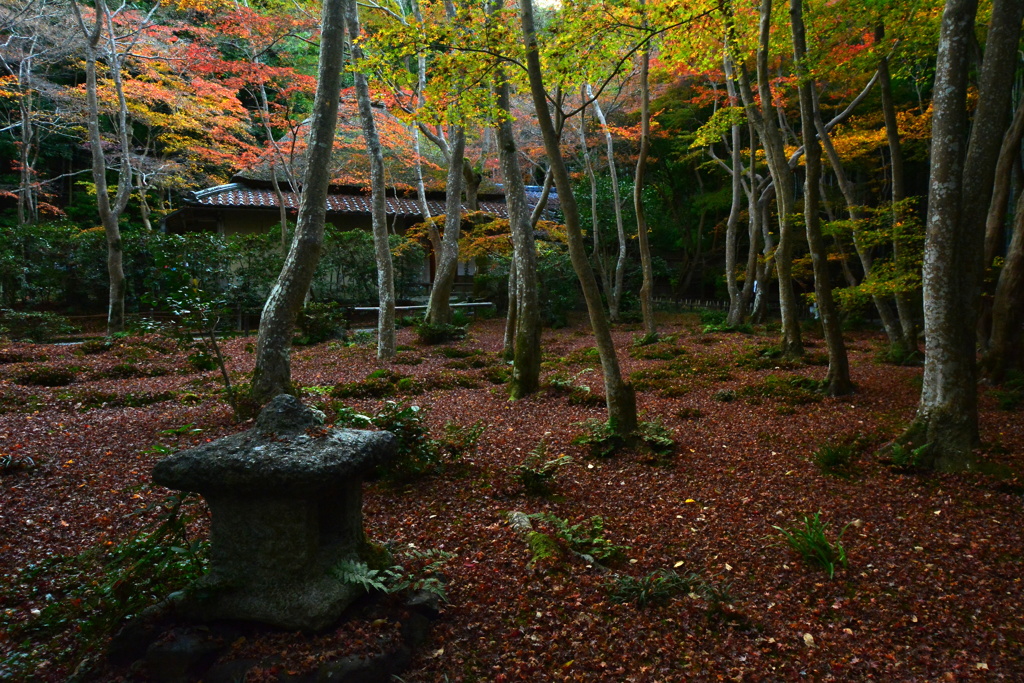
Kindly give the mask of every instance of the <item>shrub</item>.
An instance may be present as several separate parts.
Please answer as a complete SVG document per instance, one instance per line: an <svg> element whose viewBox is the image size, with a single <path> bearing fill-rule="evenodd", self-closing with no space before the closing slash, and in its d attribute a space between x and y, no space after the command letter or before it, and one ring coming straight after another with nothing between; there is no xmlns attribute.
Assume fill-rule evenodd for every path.
<svg viewBox="0 0 1024 683"><path fill-rule="evenodd" d="M479 440L486 428L484 421L478 421L470 425L463 425L452 422L447 422L444 427L442 436L437 442L440 451L447 456L450 461L457 461L467 455L475 452Z"/></svg>
<svg viewBox="0 0 1024 683"><path fill-rule="evenodd" d="M383 398L393 396L399 393L421 393L423 389L422 384L411 376L402 374L386 368L381 368L368 374L365 380L338 384L329 392L331 396L337 398Z"/></svg>
<svg viewBox="0 0 1024 683"><path fill-rule="evenodd" d="M605 587L612 601L620 603L633 603L640 607L667 603L670 599L679 595L686 595L701 587L703 583L697 575L692 573L682 576L671 570L659 569L645 576L637 577L626 575L618 575L606 583Z"/></svg>
<svg viewBox="0 0 1024 683"><path fill-rule="evenodd" d="M56 314L43 312L25 312L8 309L0 309L0 328L6 329L6 335L14 339L23 339L38 343L50 341L58 337L76 333L80 330L71 323L68 318Z"/></svg>
<svg viewBox="0 0 1024 683"><path fill-rule="evenodd" d="M830 578L833 578L837 566L846 567L848 563L846 553L840 541L849 525L843 527L834 543L825 535L830 523L820 521L820 512L816 512L813 516L803 516L801 521L788 528L774 526L780 533L788 545L800 555L807 564L819 567L828 572Z"/></svg>
<svg viewBox="0 0 1024 683"><path fill-rule="evenodd" d="M790 405L799 405L822 401L822 395L820 391L821 383L810 378L799 375L782 376L770 374L761 383L745 387L741 391L746 396L770 398L776 399Z"/></svg>
<svg viewBox="0 0 1024 683"><path fill-rule="evenodd" d="M515 469L513 476L529 495L547 495L552 492L555 480L562 468L572 462L572 457L563 454L553 458L548 458L547 445L543 437L537 445Z"/></svg>
<svg viewBox="0 0 1024 683"><path fill-rule="evenodd" d="M437 373L429 375L423 379L423 385L425 390L446 390L460 388L478 388L479 384L475 379L464 374L453 372L441 371Z"/></svg>
<svg viewBox="0 0 1024 683"><path fill-rule="evenodd" d="M0 353L0 364L9 364L31 362L46 362L47 356L40 354L36 354L25 351L3 350Z"/></svg>
<svg viewBox="0 0 1024 683"><path fill-rule="evenodd" d="M487 381L492 384L499 385L504 384L510 381L512 373L511 367L500 365L492 365L482 369L480 375Z"/></svg>
<svg viewBox="0 0 1024 683"><path fill-rule="evenodd" d="M467 330L465 326L461 326L451 323L430 323L423 321L416 325L416 330L417 338L421 344L428 345L434 345L462 339L466 337Z"/></svg>
<svg viewBox="0 0 1024 683"><path fill-rule="evenodd" d="M398 352L391 362L396 364L407 365L416 365L420 364L424 361L423 357L414 353L404 352Z"/></svg>
<svg viewBox="0 0 1024 683"><path fill-rule="evenodd" d="M713 399L716 401L725 403L734 401L736 398L736 391L730 389L728 390L719 390L713 395Z"/></svg>
<svg viewBox="0 0 1024 683"><path fill-rule="evenodd" d="M917 366L921 365L923 361L923 357L919 351L908 348L905 344L900 343L895 344L889 344L876 356L876 360L880 363L899 366Z"/></svg>
<svg viewBox="0 0 1024 683"><path fill-rule="evenodd" d="M164 376L170 374L170 370L163 366L156 365L148 366L131 363L119 363L106 370L95 373L94 377L98 379L108 378L117 379L128 379L144 377L155 377Z"/></svg>
<svg viewBox="0 0 1024 683"><path fill-rule="evenodd" d="M850 472L854 458L857 452L855 444L848 441L841 441L822 445L813 453L813 460L821 472L825 474L846 476Z"/></svg>
<svg viewBox="0 0 1024 683"><path fill-rule="evenodd" d="M107 338L88 339L78 346L77 350L85 355L90 355L103 353L111 349L113 345L113 341Z"/></svg>
<svg viewBox="0 0 1024 683"><path fill-rule="evenodd" d="M484 427L482 421L466 427L449 423L445 426L445 435L439 440L432 439L424 417L425 411L421 407L404 402L386 401L380 411L372 416L362 415L346 407L339 408L335 422L338 426L363 429L373 427L393 433L397 440L397 459L378 471L381 476L394 480L405 481L424 476L447 464L452 464L474 449Z"/></svg>
<svg viewBox="0 0 1024 683"><path fill-rule="evenodd" d="M65 386L74 382L78 374L77 369L69 367L59 367L43 365L35 365L22 369L14 375L14 380L18 385L53 387Z"/></svg>
<svg viewBox="0 0 1024 683"><path fill-rule="evenodd" d="M702 417L702 413L698 408L690 407L685 407L676 411L675 415L678 419L687 420L698 419Z"/></svg>
<svg viewBox="0 0 1024 683"><path fill-rule="evenodd" d="M616 433L608 422L595 419L591 419L576 425L582 428L582 432L573 439L572 444L587 446L591 456L607 458L624 449L638 447L656 455L666 455L670 453L675 443L670 431L658 422L640 422L636 430L632 434L624 435Z"/></svg>
<svg viewBox="0 0 1024 683"><path fill-rule="evenodd" d="M743 351L736 357L735 366L755 370L763 370L775 368L786 368L793 367L794 363L784 358L781 347L776 345L762 346L745 345Z"/></svg>
<svg viewBox="0 0 1024 683"><path fill-rule="evenodd" d="M115 546L97 545L76 556L51 558L41 563L28 566L13 583L30 592L50 591L61 598L48 602L26 622L7 621L14 611L0 611L0 628L29 655L19 660L8 659L6 663L23 669L15 672L14 679L33 680L33 669L44 660L72 664L100 652L116 629L125 619L140 612L154 602L157 596L165 596L194 582L205 570L208 542L190 539L187 534L188 526L206 510L198 495L189 494L182 496L172 495L144 510L159 512L155 520L133 536Z"/></svg>
<svg viewBox="0 0 1024 683"><path fill-rule="evenodd" d="M37 465L34 459L28 456L11 454L0 455L0 475L4 475L28 471L36 468Z"/></svg>
<svg viewBox="0 0 1024 683"><path fill-rule="evenodd" d="M346 560L332 568L331 573L342 582L360 586L368 592L377 591L388 594L400 593L406 591L425 591L436 594L441 600L447 601L444 578L441 572L446 562L452 558L453 554L433 549L419 550L411 546L395 552L381 548L384 561L398 560L403 564L389 564L378 568L372 566L372 562Z"/></svg>
<svg viewBox="0 0 1024 683"><path fill-rule="evenodd" d="M295 343L302 345L310 345L319 343L345 335L346 321L343 310L336 301L308 303L301 311L296 321L299 336Z"/></svg>
<svg viewBox="0 0 1024 683"><path fill-rule="evenodd" d="M913 443L901 443L897 442L892 444L889 449L889 461L892 466L897 469L910 471L924 469L928 463L929 454L932 444L928 443L918 447L914 447Z"/></svg>
<svg viewBox="0 0 1024 683"><path fill-rule="evenodd" d="M993 390L991 393L996 400L999 408L1005 411L1012 411L1024 404L1024 372L1018 371L1010 371L1000 390Z"/></svg>
<svg viewBox="0 0 1024 683"><path fill-rule="evenodd" d="M630 546L620 546L613 543L604 536L604 520L599 516L595 516L576 524L570 524L567 520L550 513L545 512L529 515L530 519L544 523L554 530L556 536L564 542L570 550L591 558L599 562L613 562L623 559Z"/></svg>
<svg viewBox="0 0 1024 683"><path fill-rule="evenodd" d="M75 408L82 411L100 408L125 407L140 407L174 399L177 395L173 391L147 392L109 392L93 389L86 389L79 391L73 391L59 396L60 399L72 403Z"/></svg>

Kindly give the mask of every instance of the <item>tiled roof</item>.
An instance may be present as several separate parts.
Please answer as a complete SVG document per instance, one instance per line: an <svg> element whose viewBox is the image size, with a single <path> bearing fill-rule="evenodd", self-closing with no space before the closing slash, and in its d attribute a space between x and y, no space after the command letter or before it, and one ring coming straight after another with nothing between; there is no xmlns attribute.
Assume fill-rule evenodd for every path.
<svg viewBox="0 0 1024 683"><path fill-rule="evenodd" d="M260 189L237 183L227 184L192 193L186 200L190 204L214 207L263 208L278 208L277 194L271 189ZM327 207L329 212L367 214L371 213L370 196L357 194L339 194L333 193L328 195ZM418 201L413 198L387 197L386 202L388 215L399 215L419 217L422 215ZM502 201L485 200L479 202L480 210L499 217L507 217L506 204ZM440 200L427 200L428 207L433 215L445 214L445 202ZM289 208L297 209L299 205L299 195L293 192L283 192L285 203Z"/></svg>

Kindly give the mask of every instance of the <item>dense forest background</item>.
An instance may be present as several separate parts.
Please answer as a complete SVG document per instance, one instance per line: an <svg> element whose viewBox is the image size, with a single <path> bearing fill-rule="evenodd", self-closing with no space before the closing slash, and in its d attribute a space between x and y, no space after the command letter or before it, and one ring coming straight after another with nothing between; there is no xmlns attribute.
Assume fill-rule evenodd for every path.
<svg viewBox="0 0 1024 683"><path fill-rule="evenodd" d="M318 8L284 3L210 3L101 7L113 30L99 45L98 110L112 185L123 167L130 194L121 217L130 265L129 306L146 309L145 294L160 287L146 271L172 257L191 263L189 247L167 245L159 234L161 217L181 206L181 193L223 183L236 173L275 174L299 187L306 132L312 105L318 36ZM653 130L647 176L642 190L657 266L658 293L679 298L727 299L726 230L732 200L729 126L743 118L740 100L726 88L722 17L718 9L660 3L648 29L631 27L622 7L592 3L541 12L544 28L557 38L545 63L556 98L567 113L561 142L578 187L585 229L601 231L599 244L612 256L617 249L615 200L618 196L630 263L637 262L632 196L640 133L638 43L650 39ZM938 11L937 2L851 11L850 2L815 8L810 23L823 117L828 121L862 91L884 57L891 65L889 82L875 85L831 134L857 205L872 211L854 227L833 172L822 178L827 246L850 314L863 314L869 288L915 290L913 266L919 260ZM84 57L86 39L66 2L36 2L10 5L2 18L4 76L2 80L4 241L1 278L4 305L98 312L107 304L103 250L90 167ZM418 159L429 189L444 190L445 155L417 129L418 124L440 135L450 121L467 123L467 159L491 188L503 184L491 126L496 115L486 85L497 54L516 60L512 34L480 35L472 26L483 22L483 6L468 2L450 28L440 25L440 5L425 4L422 10L400 4L364 11L376 114L384 137L389 187L415 192ZM799 110L786 18L780 7L773 14L770 85L789 155L798 148ZM344 77L332 183L369 187L369 161L359 131L351 73ZM908 215L907 240L916 246L899 270L891 257L883 213L891 208L893 173L883 105L886 98L896 114ZM516 135L528 184L543 185L546 163L530 97L523 91L513 97ZM798 288L813 291L807 247L799 244L794 255ZM877 254L865 274L853 237L858 227ZM749 167L750 138L744 126L739 141L741 164ZM755 143L753 174L767 176L763 152ZM124 98L126 150L119 143L120 96ZM750 231L743 228L736 248L744 265ZM411 80L419 57L427 61L422 86ZM582 110L581 92L597 96ZM745 199L736 220L749 221ZM757 7L740 8L753 23ZM113 83L111 63L120 71L120 85ZM738 267L739 285L751 276ZM472 71L452 71L475 61Z"/></svg>
<svg viewBox="0 0 1024 683"><path fill-rule="evenodd" d="M106 305L108 333L125 329L125 311L181 308L182 291L264 312L254 384L258 402L287 387L286 366L267 384L267 349L284 345L305 295L348 303L381 303L380 358L394 356L393 301L409 292L417 260L430 251L437 265L426 321L445 325L456 260L477 260L486 296L511 301L510 329L532 328L535 288L551 324L585 301L601 353L612 422L635 423L605 323L642 317L648 340L658 337L652 310L658 298L727 300L727 328L738 330L778 315L784 355L802 356L800 318L820 318L830 357L825 389L834 396L852 391L841 326L861 319L880 323L896 361L927 359L917 442L956 442L963 453L976 441L976 350L982 350L980 373L1000 383L1021 364L1022 212L1016 208L1021 183L1020 9L1015 3L935 2L733 3L566 2L537 8L500 2L288 3L185 2L127 5L30 0L5 7L0 18L4 165L0 297L10 309L96 312ZM181 206L183 193L226 181L238 172L318 204L329 185L358 186L374 194L374 235L327 231L315 211L281 212L281 233L227 239L216 235L165 235L160 220ZM555 191L562 227L530 217L536 247L527 255L519 200L524 182ZM382 202L387 191L419 197L426 222L410 234L390 236ZM454 198L473 211L480 193L501 189L509 198L509 220L461 219ZM446 216L429 216L425 195L441 189L450 197ZM958 425L951 437L929 400L940 401Z"/></svg>

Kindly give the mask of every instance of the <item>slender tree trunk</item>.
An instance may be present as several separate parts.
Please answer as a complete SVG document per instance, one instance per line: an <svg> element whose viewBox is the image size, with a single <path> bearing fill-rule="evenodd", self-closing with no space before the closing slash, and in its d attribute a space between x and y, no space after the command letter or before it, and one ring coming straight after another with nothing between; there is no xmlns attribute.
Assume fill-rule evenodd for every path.
<svg viewBox="0 0 1024 683"><path fill-rule="evenodd" d="M478 197L480 185L482 184L483 178L482 172L471 163L468 158L463 158L463 172L464 190L466 201L466 210L474 212L479 210L479 202Z"/></svg>
<svg viewBox="0 0 1024 683"><path fill-rule="evenodd" d="M580 140L585 169L590 183L592 247L592 257L606 295L610 298L612 287L610 275L607 268L607 263L602 250L599 210L597 193L598 189L597 178L588 147L585 130L585 116L586 108L581 109L580 132ZM586 100L585 87L581 95L583 100Z"/></svg>
<svg viewBox="0 0 1024 683"><path fill-rule="evenodd" d="M35 207L34 170L32 166L32 151L35 131L33 111L32 58L26 58L19 66L19 79L21 94L19 101L19 110L21 127L19 155L20 159L18 206L18 226L24 226L35 223Z"/></svg>
<svg viewBox="0 0 1024 683"><path fill-rule="evenodd" d="M756 155L757 141L756 132L752 124L748 123L748 136L750 140L750 148L747 184L743 187L747 198L748 220L748 251L744 285L741 294L741 323L743 317L753 314L754 285L758 278L758 252L760 240L760 213L757 208L756 194L759 178L756 171Z"/></svg>
<svg viewBox="0 0 1024 683"><path fill-rule="evenodd" d="M378 288L378 344L377 357L382 360L392 359L396 353L394 273L387 224L383 152L372 111L370 93L366 75L359 71L354 71L354 82L363 132L370 158L371 172L371 209ZM345 0L345 18L350 39L352 61L357 63L363 56L362 48L357 41L360 31L357 0Z"/></svg>
<svg viewBox="0 0 1024 683"><path fill-rule="evenodd" d="M860 237L858 226L864 217L858 208L852 184L847 176L840 157L833 144L822 119L816 95L814 101L814 123L822 145L825 150L846 204L847 210L852 226L851 231L855 249L862 266L865 277L871 272L873 263L869 248L864 245ZM901 347L908 351L913 350L913 346L904 339L904 329L899 319L894 317L888 303L880 295L872 294L871 298L881 320L891 347Z"/></svg>
<svg viewBox="0 0 1024 683"><path fill-rule="evenodd" d="M544 86L534 24L532 0L521 0L521 19L530 88L546 150L565 219L570 257L582 288L602 365L610 428L619 435L631 435L637 428L637 416L635 392L630 384L623 379L619 365L609 323L604 311L595 277L588 260L579 221L578 209L567 169L562 158L559 141L548 107L547 95Z"/></svg>
<svg viewBox="0 0 1024 683"><path fill-rule="evenodd" d="M461 230L461 208L463 175L460 160L463 156L465 143L465 130L459 126L451 137L450 146L451 153L446 186L446 213L441 252L437 256L437 266L426 315L427 322L433 324L450 323L451 317L450 299L457 271L458 259L458 242Z"/></svg>
<svg viewBox="0 0 1024 683"><path fill-rule="evenodd" d="M271 168L272 187L278 202L279 223L280 233L280 243L283 253L287 246L288 224L288 209L286 199L277 176L277 165L272 163ZM293 192L296 190L291 188Z"/></svg>
<svg viewBox="0 0 1024 683"><path fill-rule="evenodd" d="M530 215L512 127L510 96L510 88L503 72L499 70L497 74L497 105L504 115L495 127L500 162L505 183L506 197L514 249L513 258L515 277L515 334L512 377L510 385L510 399L516 400L537 391L540 385L540 366L541 362L539 297L537 275L536 249ZM510 318L513 303L510 299Z"/></svg>
<svg viewBox="0 0 1024 683"><path fill-rule="evenodd" d="M517 297L517 282L516 261L513 253L509 266L507 289L508 306L504 331L502 357L506 360L514 360L515 350L518 308Z"/></svg>
<svg viewBox="0 0 1024 683"><path fill-rule="evenodd" d="M620 318L620 311L627 251L627 242L622 211L622 206L617 171L614 154L614 140L598 100L594 95L592 90L588 84L587 89L588 95L593 101L595 114L599 120L606 139L606 148L613 199L618 242L618 253L615 264L612 287L608 297L609 316L612 322L618 322Z"/></svg>
<svg viewBox="0 0 1024 683"><path fill-rule="evenodd" d="M991 199L995 166L1009 118L1009 103L1024 4L1016 0L996 0L993 5L984 61L980 70L977 106L965 155L963 141L968 128L967 105L967 75L977 7L977 0L947 0L942 20L934 86L931 163L923 272L923 287L926 351L921 399L915 420L901 439L909 443L929 445L926 458L938 471L964 470L973 466L972 450L978 441L975 333L983 250L982 224Z"/></svg>
<svg viewBox="0 0 1024 683"><path fill-rule="evenodd" d="M818 189L821 175L821 148L816 136L814 84L806 68L806 35L803 21L801 0L790 0L791 25L794 45L794 59L797 73L801 116L801 128L805 157L804 218L814 274L816 302L818 307L829 357L829 366L825 382L826 392L833 397L853 392L853 385L850 379L848 359L842 335L839 317L833 299L827 252L821 232Z"/></svg>
<svg viewBox="0 0 1024 683"><path fill-rule="evenodd" d="M729 299L729 307L726 324L734 326L741 324L745 313L742 305L740 288L737 281L738 230L743 190L743 174L741 150L741 130L739 122L731 126L731 142L730 146L731 166L730 170L731 186L731 198L730 211L726 225L725 267L727 288ZM734 74L728 52L723 60L730 106L735 106L738 98L733 80Z"/></svg>
<svg viewBox="0 0 1024 683"><path fill-rule="evenodd" d="M531 213L530 220L531 226L535 227L542 216L548 202L553 181L550 169L550 167L545 173L541 194ZM588 165L589 163L589 155L588 157Z"/></svg>
<svg viewBox="0 0 1024 683"><path fill-rule="evenodd" d="M77 1L71 3L76 20L86 39L86 93L89 137L92 160L92 175L96 191L98 213L104 228L107 250L107 268L109 280L107 334L124 331L125 323L124 301L125 281L123 269L123 251L119 225L119 219L126 206L130 196L132 173L129 156L130 148L128 137L128 111L121 78L121 59L116 46L112 16L104 0L95 2L96 22L92 29L87 28L81 16ZM111 202L106 178L107 164L100 132L100 118L98 98L97 67L99 47L106 26L107 34L106 60L118 102L116 131L121 158L115 197Z"/></svg>
<svg viewBox="0 0 1024 683"><path fill-rule="evenodd" d="M280 274L265 304L260 323L251 393L253 402L262 405L278 394L294 392L290 377L290 350L295 321L313 278L322 247L330 172L330 162L336 125L343 59L344 27L342 0L328 0L323 4L321 49L319 59L317 85L310 128L310 144L295 234Z"/></svg>
<svg viewBox="0 0 1024 683"><path fill-rule="evenodd" d="M893 262L900 266L905 248L900 237L899 230L901 203L906 197L903 157L889 68L887 57L883 54L879 62L878 71L882 107L890 156L893 211ZM911 292L900 291L895 293L895 299L900 328L899 342L909 352L916 352L918 348L917 338L918 334L917 324L918 314ZM887 303L879 309L880 315L886 315L891 318ZM884 35L884 27L879 26L876 32L876 39L881 40ZM883 324L887 324L887 318L883 316Z"/></svg>
<svg viewBox="0 0 1024 683"><path fill-rule="evenodd" d="M650 99L648 75L651 49L647 47L641 57L640 83L641 91L641 130L640 147L637 161L633 192L634 205L637 221L638 245L641 257L642 285L639 294L642 315L646 339L655 340L658 334L654 316L653 303L653 269L649 243L648 227L643 202L646 169L650 148Z"/></svg>
<svg viewBox="0 0 1024 683"><path fill-rule="evenodd" d="M794 193L792 172L786 157L782 132L776 120L776 112L773 107L769 77L769 46L772 0L762 0L760 8L760 34L757 58L757 76L760 99L760 109L756 106L746 70L742 68L737 69L740 79L740 92L748 115L753 122L764 145L770 173L775 185L779 227L779 241L775 256L779 287L779 297L782 326L782 337L781 344L784 355L791 358L802 356L803 350L799 322L799 307L792 284L793 214Z"/></svg>

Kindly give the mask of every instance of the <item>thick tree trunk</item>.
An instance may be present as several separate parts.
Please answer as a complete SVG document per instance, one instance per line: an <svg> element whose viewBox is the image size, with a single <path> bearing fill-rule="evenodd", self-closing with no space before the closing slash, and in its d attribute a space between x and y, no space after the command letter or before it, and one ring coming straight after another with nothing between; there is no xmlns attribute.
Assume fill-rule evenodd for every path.
<svg viewBox="0 0 1024 683"><path fill-rule="evenodd" d="M260 324L251 392L251 399L262 406L279 393L293 393L290 376L290 350L295 321L314 275L322 246L330 172L330 162L336 125L343 58L344 26L342 0L328 0L323 5L321 47L319 59L317 85L310 131L309 151L295 233L281 272L265 304Z"/></svg>
<svg viewBox="0 0 1024 683"><path fill-rule="evenodd" d="M805 154L804 219L814 274L815 294L829 356L829 365L825 383L826 392L833 396L844 395L853 392L853 385L850 379L848 360L838 315L832 294L832 287L828 264L827 252L821 232L818 191L821 173L821 148L816 135L815 125L816 111L813 81L806 69L806 38L803 20L801 0L790 0L790 11L801 115L801 130Z"/></svg>
<svg viewBox="0 0 1024 683"><path fill-rule="evenodd" d="M595 277L587 257L571 180L561 155L559 140L552 122L544 86L534 24L532 0L521 0L520 8L530 88L546 150L565 219L570 257L582 288L602 365L610 427L616 434L631 435L637 428L636 398L632 386L623 379L619 365L609 323L604 311Z"/></svg>
<svg viewBox="0 0 1024 683"><path fill-rule="evenodd" d="M371 171L371 213L378 286L378 343L377 358L384 360L393 358L396 352L394 275L387 224L383 152L372 111L370 93L366 75L357 71L354 75L354 82L362 128L370 159ZM357 41L360 31L357 0L345 0L345 17L350 40L352 60L356 62L362 58L363 52Z"/></svg>
<svg viewBox="0 0 1024 683"><path fill-rule="evenodd" d="M648 77L650 57L650 48L644 50L641 59L640 81L641 93L641 130L640 147L637 161L633 192L634 207L637 220L638 245L641 259L642 283L639 296L645 335L649 341L658 337L657 329L654 317L653 302L653 269L649 243L648 227L643 202L646 169L650 148L650 98Z"/></svg>
<svg viewBox="0 0 1024 683"><path fill-rule="evenodd" d="M505 183L506 197L513 243L515 299L509 303L511 320L513 305L515 309L513 368L509 398L516 400L537 391L540 385L540 368L541 360L539 299L535 242L525 190L519 165L510 111L510 87L500 70L497 75L497 106L506 114L495 128L500 162Z"/></svg>
<svg viewBox="0 0 1024 683"><path fill-rule="evenodd" d="M992 303L991 332L987 350L984 356L983 365L989 379L997 383L1002 382L1009 369L1021 369L1024 358L1024 341L1022 333L1022 319L1024 315L1024 193L1016 203L1011 242L998 279Z"/></svg>
<svg viewBox="0 0 1024 683"><path fill-rule="evenodd" d="M459 249L458 245L461 229L461 213L463 174L463 167L459 160L463 158L465 143L465 130L459 126L451 137L450 148L451 152L446 187L446 209L445 224L440 254L436 254L437 266L426 313L427 322L433 324L449 323L451 319L450 299L457 271Z"/></svg>
<svg viewBox="0 0 1024 683"><path fill-rule="evenodd" d="M982 223L991 197L996 160L1009 116L1009 100L1024 6L1019 0L995 0L984 61L980 72L977 107L965 156L963 141L967 128L967 74L977 6L977 0L947 0L943 16L936 69L928 209L923 274L923 289L926 348L922 394L915 421L902 438L909 443L928 444L927 459L937 470L952 471L970 468L973 463L972 449L978 441L975 334L983 245Z"/></svg>
<svg viewBox="0 0 1024 683"><path fill-rule="evenodd" d="M625 231L617 169L614 153L614 140L599 102L588 84L587 88L588 96L593 102L595 114L600 122L606 141L606 151L612 192L618 244L618 250L615 264L611 290L608 294L609 315L612 322L619 322L627 251L627 240Z"/></svg>

